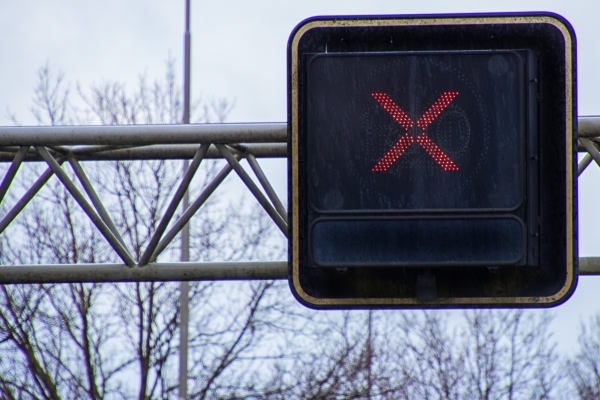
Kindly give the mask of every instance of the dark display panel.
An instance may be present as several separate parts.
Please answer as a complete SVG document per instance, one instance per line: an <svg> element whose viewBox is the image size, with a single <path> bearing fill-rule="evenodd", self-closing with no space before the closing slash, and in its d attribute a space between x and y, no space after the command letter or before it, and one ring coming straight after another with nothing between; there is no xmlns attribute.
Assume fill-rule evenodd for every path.
<svg viewBox="0 0 600 400"><path fill-rule="evenodd" d="M377 219L365 218L352 220L326 219L316 220L311 230L310 254L314 263L319 266L353 267L360 266L388 266L409 265L417 263L443 263L452 264L485 263L493 265L516 263L524 256L525 232L523 223L516 218L448 218L443 220L418 218L381 218Z"/></svg>
<svg viewBox="0 0 600 400"><path fill-rule="evenodd" d="M313 209L321 213L352 211L381 211L486 209L511 210L518 208L523 201L524 149L524 118L523 111L524 61L516 51L474 52L317 54L307 56L307 155L309 179L309 201Z"/></svg>

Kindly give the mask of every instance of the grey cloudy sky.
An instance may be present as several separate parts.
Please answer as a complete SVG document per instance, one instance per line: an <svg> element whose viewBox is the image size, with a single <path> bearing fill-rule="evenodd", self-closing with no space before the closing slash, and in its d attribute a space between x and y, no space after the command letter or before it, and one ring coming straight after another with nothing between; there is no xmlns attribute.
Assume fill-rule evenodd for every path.
<svg viewBox="0 0 600 400"><path fill-rule="evenodd" d="M266 121L286 121L286 46L288 37L294 26L307 17L318 15L446 13L517 11L551 11L562 15L570 21L576 31L578 44L578 65L579 115L600 114L600 44L599 1L535 1L531 0L477 1L321 0L286 1L282 0L236 1L232 0L206 1L192 0L192 89L194 97L200 94L224 96L236 99L236 106L229 119L233 122ZM9 125L6 108L17 114L22 123L31 124L35 121L28 112L37 70L47 62L55 70L64 70L67 80L87 85L109 79L126 82L128 87L133 88L140 73L146 72L149 78L159 77L164 71L164 63L170 53L177 60L177 71L181 71L184 12L184 0L105 0L101 2L74 0L0 0L0 124ZM567 303L551 311L556 317L554 326L563 349L571 348L580 319L600 310L600 277L582 277L575 295ZM579 180L580 256L600 256L600 215L595 199L600 198L600 169L592 164ZM285 193L285 163L267 163L270 175L277 181L277 192Z"/></svg>

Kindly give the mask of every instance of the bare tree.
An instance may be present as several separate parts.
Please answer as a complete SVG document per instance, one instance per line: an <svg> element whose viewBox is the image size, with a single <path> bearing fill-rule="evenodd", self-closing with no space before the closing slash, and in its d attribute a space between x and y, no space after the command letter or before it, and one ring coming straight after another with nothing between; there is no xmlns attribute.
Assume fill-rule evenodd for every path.
<svg viewBox="0 0 600 400"><path fill-rule="evenodd" d="M279 386L282 392L269 396L275 398L326 398L339 399L354 398L367 399L371 398L410 399L416 398L439 399L547 399L559 394L561 379L558 358L548 329L549 319L548 314L519 311L476 310L467 312L454 320L455 328L450 330L448 316L441 312L398 312L388 311L366 312L346 312L324 316L311 314L309 322L302 332L303 345L293 364L281 369L290 375L280 374Z"/></svg>
<svg viewBox="0 0 600 400"><path fill-rule="evenodd" d="M548 399L557 388L562 378L558 369L558 358L549 331L550 319L548 313L539 313L525 312L521 310L506 312L485 310L469 312L465 317L468 323L466 333L469 340L466 344L465 353L467 357L467 391L477 394L477 398L484 399L504 398L509 399Z"/></svg>
<svg viewBox="0 0 600 400"><path fill-rule="evenodd" d="M63 125L73 123L72 117L71 106L69 102L70 87L64 85L64 73L60 71L55 75L51 72L48 62L47 64L38 70L38 80L34 89L33 106L29 109L39 124L44 124L45 120L50 125Z"/></svg>
<svg viewBox="0 0 600 400"><path fill-rule="evenodd" d="M579 350L568 363L568 376L574 391L578 398L583 400L600 399L600 314L597 314L590 319L588 326L582 322L579 337Z"/></svg>
<svg viewBox="0 0 600 400"><path fill-rule="evenodd" d="M446 319L438 312L425 312L421 313L406 313L394 324L400 333L391 344L390 350L394 349L403 357L398 357L397 363L402 365L412 384L407 389L407 398L456 399L462 398L465 356L462 351L458 350L460 339L456 332L449 333Z"/></svg>
<svg viewBox="0 0 600 400"><path fill-rule="evenodd" d="M568 364L570 385L566 384L549 328L550 314L540 312L475 310L451 318L444 312L352 311L313 312L295 304L284 282L220 283L194 282L190 284L190 397L196 399L231 398L302 399L548 399L558 397L592 399L600 397L600 316L582 328L579 353ZM0 397L11 399L164 399L176 397L177 375L179 284L138 282L129 284L0 285ZM182 109L172 61L168 61L165 78L150 84L144 75L132 92L122 83L107 81L87 89L77 85L78 101L73 105L63 74L53 75L47 65L41 69L34 92L34 115L39 124L73 123L129 124L133 123L178 123ZM117 262L114 252L83 215L77 204L57 181L52 180L0 242L0 264ZM84 163L127 244L139 256L153 234L181 176L179 163L168 161ZM285 245L262 210L240 199L236 203L216 194L191 221L191 259L228 261L282 258ZM197 121L223 121L234 103L209 97L194 102ZM206 161L193 184L192 195L203 189L219 169L218 161ZM20 174L24 187L36 177L40 166L33 165ZM176 258L176 245L168 248L161 257Z"/></svg>
<svg viewBox="0 0 600 400"><path fill-rule="evenodd" d="M0 396L8 398L168 398L174 396L177 381L176 370L179 286L173 283L140 283L129 284L3 285L0 295ZM79 86L80 109L71 103L63 74L53 75L47 65L41 69L34 95L34 115L39 123L98 122L105 124L140 123L176 123L181 115L181 95L175 83L173 63L169 60L165 78L150 85L143 76L132 94L123 84L108 81L93 87L87 92ZM83 263L116 261L115 255L59 183L53 179L1 241L0 264L49 263ZM231 285L199 283L190 285L191 313L199 316L213 313L215 299L233 288L240 300L225 314L229 304L220 304L221 328L216 331L205 321L196 324L192 344L193 351L215 355L214 360L191 374L190 379L198 384L196 397L211 397L225 385L222 377L240 374L239 382L250 382L238 372L229 372L259 345L261 330L269 314L263 310L273 306L267 300L272 283L255 284L241 283ZM125 240L139 256L153 233L178 182L179 166L167 161L144 162L102 162L86 166ZM265 253L281 257L281 240L273 242L273 229L266 216L258 207L231 205L218 196L211 199L191 222L193 257L204 260L248 260ZM196 104L197 115L205 121L224 119L233 104L224 99L207 103L200 100ZM217 172L217 161L207 161L194 184L193 191L201 190ZM24 181L34 179L37 170L35 166L21 176ZM232 230L248 225L249 219L254 222L251 228Z"/></svg>

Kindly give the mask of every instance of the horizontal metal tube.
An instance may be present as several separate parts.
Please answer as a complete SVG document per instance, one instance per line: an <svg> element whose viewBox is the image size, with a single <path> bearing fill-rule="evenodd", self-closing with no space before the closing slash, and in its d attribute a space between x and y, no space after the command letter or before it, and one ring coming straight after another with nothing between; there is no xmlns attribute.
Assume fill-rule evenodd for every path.
<svg viewBox="0 0 600 400"><path fill-rule="evenodd" d="M580 257L579 260L579 275L600 275L600 257Z"/></svg>
<svg viewBox="0 0 600 400"><path fill-rule="evenodd" d="M233 143L246 142L250 143L287 142L287 123L228 123L224 124L155 125L73 126L27 127L0 127L0 145L62 146L67 145L136 145L175 144L226 143Z"/></svg>
<svg viewBox="0 0 600 400"><path fill-rule="evenodd" d="M79 151L74 152L77 159L81 161L102 161L113 160L117 161L134 160L169 160L192 159L197 149L197 145L154 145L156 146L133 147L100 152L94 151L91 147L89 152ZM242 144L257 158L287 158L287 144L283 143L265 143L263 144ZM14 147L14 151L7 151L10 147L0 148L0 162L12 162L19 147ZM37 153L30 152L26 154L23 162L36 162L43 161ZM222 158L215 147L211 147L208 152L205 159L218 159ZM582 145L578 145L578 153L588 153Z"/></svg>
<svg viewBox="0 0 600 400"><path fill-rule="evenodd" d="M47 146L86 145L131 145L138 146L164 144L198 144L202 142L221 143L237 143L241 142L256 143L285 143L287 139L287 123L210 124L166 125L67 126L5 127L0 127L0 146L42 145ZM578 133L580 137L600 137L600 116L583 116L578 118ZM143 153L139 154L140 159L158 158L165 159L188 158L178 156L177 150L171 150L168 156L159 156ZM106 151L104 158L84 158L89 160L102 159L112 159ZM122 154L117 155L125 159L132 159L126 157L135 157L136 151L129 156ZM6 154L0 154L0 161L9 161ZM209 152L208 158L213 158ZM258 158L263 155L255 154ZM285 154L277 155L283 157Z"/></svg>
<svg viewBox="0 0 600 400"><path fill-rule="evenodd" d="M581 137L596 137L600 136L600 116L580 116L578 119L578 135Z"/></svg>
<svg viewBox="0 0 600 400"><path fill-rule="evenodd" d="M86 144L95 145L137 145L198 143L202 142L223 143L248 142L258 143L263 142L287 142L287 124L282 121L272 123L236 123L173 125L122 125L62 126L0 127L0 145L41 145L45 146ZM579 116L578 121L578 134L582 137L600 137L600 116Z"/></svg>
<svg viewBox="0 0 600 400"><path fill-rule="evenodd" d="M139 147L133 147L97 152L94 148L86 147L90 150L85 153L86 148L75 148L72 150L76 157L80 161L128 160L168 160L189 159L193 158L198 148L198 144L191 144L187 145L159 145ZM240 144L257 158L279 158L287 156L287 143L273 143L247 144ZM12 162L18 149L19 148L15 147L15 152L2 151L0 148L0 162ZM44 161L37 152L31 151L25 155L24 162L31 162ZM222 157L213 145L212 145L204 159L218 159Z"/></svg>
<svg viewBox="0 0 600 400"><path fill-rule="evenodd" d="M136 266L132 268L122 264L89 264L0 266L0 284L17 283L38 283L42 282L55 283L90 282L120 282L143 281L206 281L239 280L288 279L288 267L285 261L269 262L222 262L208 263L196 262L174 263L152 263L142 268ZM579 275L600 275L600 257L581 257L579 261Z"/></svg>
<svg viewBox="0 0 600 400"><path fill-rule="evenodd" d="M287 262L230 262L200 263L193 262L165 263L153 263L141 268L136 266L132 268L122 264L88 264L0 266L0 283L41 283L108 282L157 281L202 281L287 279Z"/></svg>

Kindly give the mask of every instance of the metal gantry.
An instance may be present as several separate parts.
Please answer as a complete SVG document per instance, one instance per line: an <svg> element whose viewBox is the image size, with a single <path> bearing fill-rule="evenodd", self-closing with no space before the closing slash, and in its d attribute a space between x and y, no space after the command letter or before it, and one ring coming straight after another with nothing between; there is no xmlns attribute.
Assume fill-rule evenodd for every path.
<svg viewBox="0 0 600 400"><path fill-rule="evenodd" d="M198 263L190 262L168 263L156 262L157 258L173 240L191 218L233 170L239 176L283 234L287 235L287 218L286 211L258 163L256 158L267 157L285 158L287 153L287 125L281 123L269 124L223 124L98 126L0 127L0 162L11 162L0 185L0 202L3 200L22 162L45 162L48 167L0 219L1 235L54 174L60 181L121 259L123 264L18 265L0 267L0 283L53 282L76 282L256 279L278 279L287 277L287 262ZM153 160L158 159L191 159L189 167L183 176L152 237L138 260L134 258L81 165L79 161L102 160ZM202 161L208 158L224 158L227 163L178 217L174 217L183 197ZM243 157L247 160L266 196L239 162ZM85 193L81 192L62 167L65 162L69 164Z"/></svg>
<svg viewBox="0 0 600 400"><path fill-rule="evenodd" d="M287 212L258 163L257 158L287 158L287 125L283 123L260 124L213 124L167 125L20 127L0 127L0 162L11 162L0 185L0 204L23 162L45 162L48 167L0 219L0 235L55 174L60 181L121 259L123 264L80 264L0 266L0 283L141 281L287 279L287 263L277 261L212 263L184 262L156 262L157 258L228 175L233 170L251 192L282 233L287 236ZM191 159L190 164L147 246L138 260L133 257L89 179L80 165L80 161L131 160L156 160ZM600 117L579 117L579 151L587 153L578 166L579 176L593 160L600 166ZM174 221L176 211L202 160L209 158L221 158L227 161L226 165ZM600 257L580 258L580 274L600 275ZM69 164L84 190L84 196L62 167L65 162ZM240 160L246 158L262 190L240 164Z"/></svg>

